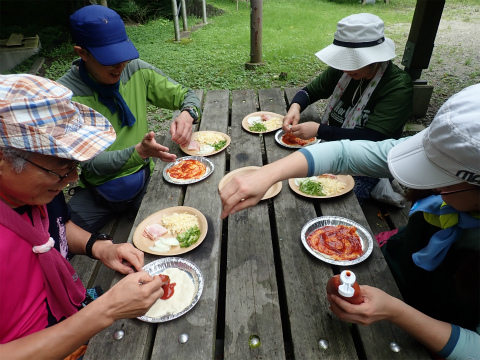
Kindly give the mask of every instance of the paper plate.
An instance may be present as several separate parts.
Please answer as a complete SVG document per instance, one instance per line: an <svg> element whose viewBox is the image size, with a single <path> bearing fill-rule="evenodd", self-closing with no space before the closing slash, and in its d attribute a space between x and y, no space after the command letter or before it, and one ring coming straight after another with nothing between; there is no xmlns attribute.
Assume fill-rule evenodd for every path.
<svg viewBox="0 0 480 360"><path fill-rule="evenodd" d="M192 184L203 180L209 176L214 170L214 165L211 161L206 158L202 156L188 156L186 157L179 158L174 162L170 163L164 168L163 172L163 176L165 180L171 183L179 185L183 185ZM184 180L178 180L171 177L168 175L167 170L185 160L196 160L203 163L206 167L206 171L204 175L198 179Z"/></svg>
<svg viewBox="0 0 480 360"><path fill-rule="evenodd" d="M185 206L178 206L176 207L166 208L151 215L144 219L136 228L133 235L133 244L140 250L144 252L156 255L171 256L182 254L191 251L200 245L205 238L208 230L208 224L204 215L199 211L194 208ZM143 236L143 232L146 227L153 224L158 224L162 225L162 218L164 215L169 216L174 213L186 213L196 215L199 223L200 232L200 236L197 242L186 248L182 248L179 246L172 246L169 252L155 252L149 248L154 246L154 241ZM175 237L169 232L162 237Z"/></svg>
<svg viewBox="0 0 480 360"><path fill-rule="evenodd" d="M144 316L138 317L138 319L146 322L155 323L170 321L183 315L193 308L199 300L203 291L204 283L203 275L200 270L195 264L188 260L180 258L169 257L154 261L144 266L143 269L152 276L160 274L168 268L177 268L187 273L189 277L194 284L195 289L193 298L189 305L184 309L178 313L165 315L155 318Z"/></svg>
<svg viewBox="0 0 480 360"><path fill-rule="evenodd" d="M304 193L300 191L299 186L295 185L295 180L294 178L288 179L288 183L291 189L298 194L305 197L323 199L327 198L331 198L343 195L347 193L352 190L355 184L353 177L349 175L337 175L337 180L346 184L346 187L340 192L336 194L327 196L319 196L309 195Z"/></svg>
<svg viewBox="0 0 480 360"><path fill-rule="evenodd" d="M311 220L304 225L301 231L301 241L305 248L315 257L327 263L343 266L348 266L357 264L365 260L373 252L373 238L365 228L359 224L349 219L335 216L323 216ZM357 232L362 242L363 253L359 258L352 260L336 260L326 257L321 253L311 248L307 242L307 237L315 230L328 225L334 226L339 225L354 226L357 228Z"/></svg>
<svg viewBox="0 0 480 360"><path fill-rule="evenodd" d="M218 186L219 190L220 190L226 185L237 175L245 175L254 171L260 168L260 167L255 166L246 167L240 168L230 172L221 179ZM277 195L281 191L282 187L282 182L277 182L269 188L261 200L268 199Z"/></svg>
<svg viewBox="0 0 480 360"><path fill-rule="evenodd" d="M301 148L319 143L322 140L320 140L315 137L315 140L308 144L303 146L299 145L291 145L287 144L282 141L282 138L285 133L284 131L280 129L280 130L277 131L275 135L275 139L277 143L285 147L290 148L296 149Z"/></svg>
<svg viewBox="0 0 480 360"><path fill-rule="evenodd" d="M231 142L231 138L226 134L220 132L214 131L201 131L197 132L194 132L192 135L191 140L196 140L197 136L203 133L211 133L220 135L224 137L226 141L226 145L222 148L218 150L216 150L208 154L198 154L198 150L188 150L188 146L182 147L180 147L183 152L189 155L196 156L210 156L218 153L224 150L229 146Z"/></svg>
<svg viewBox="0 0 480 360"><path fill-rule="evenodd" d="M258 134L266 133L270 133L279 129L283 126L281 125L271 130L260 132L253 131L249 129L248 119L251 117L255 116L268 115L279 118L283 121L284 116L282 115L271 112L263 111L259 111L261 112L255 112L248 115L242 120L242 127L247 131L251 133Z"/></svg>

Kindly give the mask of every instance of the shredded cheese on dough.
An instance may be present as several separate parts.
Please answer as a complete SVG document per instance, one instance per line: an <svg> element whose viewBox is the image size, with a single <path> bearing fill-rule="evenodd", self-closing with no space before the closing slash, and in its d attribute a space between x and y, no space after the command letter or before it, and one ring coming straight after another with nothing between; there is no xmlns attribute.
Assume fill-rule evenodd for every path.
<svg viewBox="0 0 480 360"><path fill-rule="evenodd" d="M207 145L212 145L218 142L222 141L226 140L225 139L222 135L214 133L208 132L204 133L198 133L195 138L196 141L202 144Z"/></svg>
<svg viewBox="0 0 480 360"><path fill-rule="evenodd" d="M346 186L346 184L341 182L340 181L329 178L316 178L315 181L322 184L322 189L325 196L328 196L336 194L342 191Z"/></svg>
<svg viewBox="0 0 480 360"><path fill-rule="evenodd" d="M184 232L190 228L196 225L200 228L197 216L192 214L184 213L182 214L174 213L169 216L164 215L162 219L163 226L169 230L173 234L179 234Z"/></svg>
<svg viewBox="0 0 480 360"><path fill-rule="evenodd" d="M267 129L267 131L275 130L283 125L283 121L279 118L277 117L273 117L268 120L263 122L263 123Z"/></svg>

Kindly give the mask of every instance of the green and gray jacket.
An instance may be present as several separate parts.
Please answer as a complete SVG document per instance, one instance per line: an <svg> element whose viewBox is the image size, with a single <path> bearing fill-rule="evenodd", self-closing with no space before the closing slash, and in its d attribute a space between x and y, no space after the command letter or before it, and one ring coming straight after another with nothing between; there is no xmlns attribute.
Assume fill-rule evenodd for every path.
<svg viewBox="0 0 480 360"><path fill-rule="evenodd" d="M110 121L116 132L116 140L108 149L93 159L81 164L83 177L91 186L99 185L114 179L135 173L149 162L151 173L155 167L152 159L143 160L136 151L134 146L142 141L145 134L149 131L147 121L147 101L159 107L174 110L182 109L186 107L193 107L201 114L200 101L194 92L179 84L167 76L160 70L141 60L134 60L127 64L121 75L120 86L119 90L135 117L136 121L134 125L121 127L121 122L118 117L118 111L114 114L103 104L98 100L98 95L81 80L78 68L80 58L72 63L71 69L57 81L72 90L73 94L72 100L88 106L102 114Z"/></svg>

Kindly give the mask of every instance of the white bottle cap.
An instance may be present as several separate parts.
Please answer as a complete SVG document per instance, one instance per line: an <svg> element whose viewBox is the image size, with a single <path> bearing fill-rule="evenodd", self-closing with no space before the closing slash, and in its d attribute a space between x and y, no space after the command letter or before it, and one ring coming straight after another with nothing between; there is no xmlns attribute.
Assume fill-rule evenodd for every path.
<svg viewBox="0 0 480 360"><path fill-rule="evenodd" d="M352 271L348 270L344 270L340 275L340 277L341 285L339 285L338 290L339 294L345 297L353 297L353 296L355 292L354 288L352 286L355 282L356 281L356 277L354 273Z"/></svg>

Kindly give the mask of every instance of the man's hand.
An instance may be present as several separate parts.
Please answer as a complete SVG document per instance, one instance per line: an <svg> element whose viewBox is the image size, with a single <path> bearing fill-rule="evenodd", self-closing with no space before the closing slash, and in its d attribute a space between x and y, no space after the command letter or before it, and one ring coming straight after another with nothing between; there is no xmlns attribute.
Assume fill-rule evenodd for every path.
<svg viewBox="0 0 480 360"><path fill-rule="evenodd" d="M306 140L313 138L317 136L318 129L320 125L318 123L311 121L313 122L306 122L301 124L293 125L290 129L293 135L299 138Z"/></svg>
<svg viewBox="0 0 480 360"><path fill-rule="evenodd" d="M144 315L155 302L163 295L162 280L157 276L151 276L144 271L132 274L126 276L117 283L107 292L89 305L100 306L104 307L104 312L106 316L114 320L129 318L133 318Z"/></svg>
<svg viewBox="0 0 480 360"><path fill-rule="evenodd" d="M157 143L155 139L155 133L152 131L145 135L143 139L139 144L135 145L135 148L138 154L144 159L151 157L155 157L160 159L165 162L172 162L176 160L176 155L167 152L170 150L166 147Z"/></svg>
<svg viewBox="0 0 480 360"><path fill-rule="evenodd" d="M191 116L187 111L182 111L176 119L172 123L170 129L170 133L173 141L182 146L188 146L191 139L192 131L192 125L194 120Z"/></svg>
<svg viewBox="0 0 480 360"><path fill-rule="evenodd" d="M285 133L290 132L290 128L298 124L300 119L300 105L296 103L292 103L288 112L285 116L283 120L283 124L282 128Z"/></svg>
<svg viewBox="0 0 480 360"><path fill-rule="evenodd" d="M123 274L133 273L132 265L137 271L141 271L144 263L144 253L136 248L130 243L114 244L109 241L103 241L99 240L94 243L92 250L92 255L106 266Z"/></svg>

